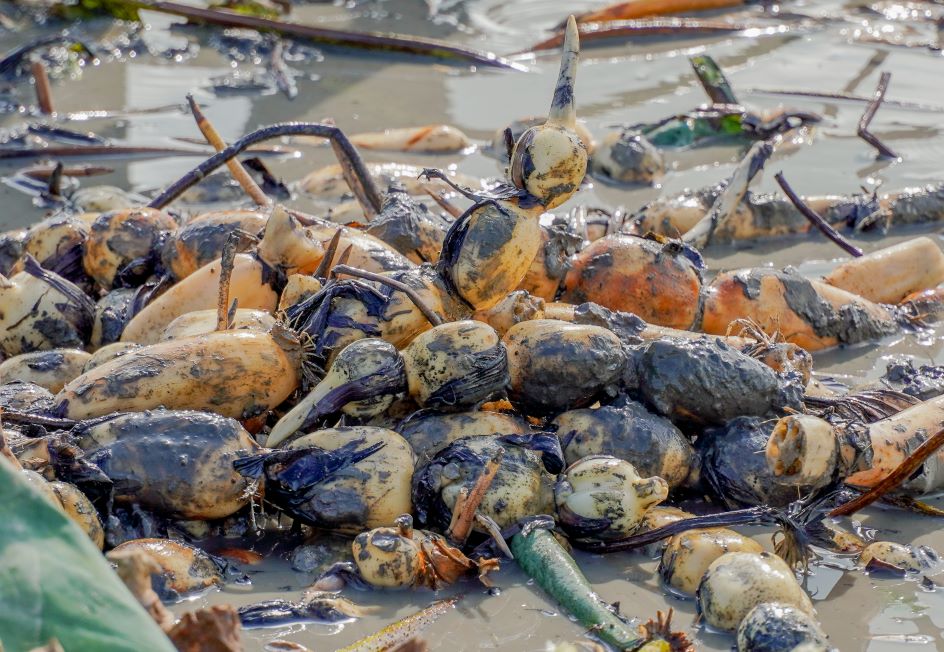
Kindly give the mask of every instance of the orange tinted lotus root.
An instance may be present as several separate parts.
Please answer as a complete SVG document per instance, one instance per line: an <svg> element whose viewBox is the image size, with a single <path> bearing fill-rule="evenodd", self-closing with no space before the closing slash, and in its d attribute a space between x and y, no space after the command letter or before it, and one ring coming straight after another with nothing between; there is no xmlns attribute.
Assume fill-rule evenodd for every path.
<svg viewBox="0 0 944 652"><path fill-rule="evenodd" d="M569 262L580 246L582 238L574 233L565 224L555 224L548 226L541 225L541 235L542 243L527 272L518 287L535 297L539 297L547 301L553 301L562 282L569 268Z"/></svg>
<svg viewBox="0 0 944 652"><path fill-rule="evenodd" d="M932 288L944 281L944 254L936 242L928 237L918 237L853 259L841 265L824 277L823 281L835 287L857 294L876 303L898 303L913 293Z"/></svg>
<svg viewBox="0 0 944 652"><path fill-rule="evenodd" d="M682 329L691 328L697 317L701 287L701 273L694 263L684 255L684 250L676 243L671 242L664 244L651 240L623 234L612 234L594 242L576 256L564 282L562 301L578 304L591 301L613 310L632 312L651 324Z"/></svg>
<svg viewBox="0 0 944 652"><path fill-rule="evenodd" d="M707 334L725 335L731 323L739 319L751 319L768 335L780 334L784 340L810 351L814 351L842 344L851 344L876 338L898 331L898 326L893 315L884 307L819 281L808 280L792 269L781 270L755 268L719 274L708 287L705 299L702 327Z"/></svg>

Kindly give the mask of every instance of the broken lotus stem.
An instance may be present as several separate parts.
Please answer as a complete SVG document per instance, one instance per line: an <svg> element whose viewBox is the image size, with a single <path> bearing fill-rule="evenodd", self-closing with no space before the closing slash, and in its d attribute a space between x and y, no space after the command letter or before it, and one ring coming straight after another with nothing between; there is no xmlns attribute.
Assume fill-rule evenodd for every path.
<svg viewBox="0 0 944 652"><path fill-rule="evenodd" d="M858 124L857 131L858 136L877 149L879 154L879 158L884 158L899 159L898 155L883 143L873 134L868 130L871 122L883 101L890 79L892 73L886 72L882 72L876 90L872 99L869 103Z"/></svg>
<svg viewBox="0 0 944 652"><path fill-rule="evenodd" d="M817 213L804 202L793 190L784 177L782 172L778 172L774 177L786 195L802 215L821 231L825 236L855 258L863 256L863 251L851 243L842 236Z"/></svg>
<svg viewBox="0 0 944 652"><path fill-rule="evenodd" d="M453 513L452 523L446 533L447 538L452 542L461 546L467 539L471 531L477 510L496 475L500 467L500 463L504 453L504 449L499 447L494 455L486 464L471 490L464 494L460 494L463 498L460 506L460 500L457 500Z"/></svg>
<svg viewBox="0 0 944 652"><path fill-rule="evenodd" d="M148 206L152 208L164 208L211 173L256 143L284 136L311 135L329 139L336 151L343 152L342 171L346 168L345 163L349 163L352 173L358 180L357 187L352 187L352 192L358 193L358 187L364 191L363 197L358 194L358 199L367 210L380 211L382 202L381 194L362 159L354 146L340 129L333 125L318 123L295 122L297 123L280 123L261 128L232 143L223 150L205 160L168 187L151 201Z"/></svg>
<svg viewBox="0 0 944 652"><path fill-rule="evenodd" d="M332 270L333 274L351 276L380 283L388 286L405 293L434 327L444 323L443 319L430 308L416 292L413 288L395 279L389 277L359 269L342 264L337 264Z"/></svg>
<svg viewBox="0 0 944 652"><path fill-rule="evenodd" d="M263 207L270 205L270 200L237 159L233 158L226 163L230 173L246 194L259 206ZM192 94L188 94L186 98L198 128L211 146L218 152L222 151L227 147L225 142L212 124L203 113Z"/></svg>

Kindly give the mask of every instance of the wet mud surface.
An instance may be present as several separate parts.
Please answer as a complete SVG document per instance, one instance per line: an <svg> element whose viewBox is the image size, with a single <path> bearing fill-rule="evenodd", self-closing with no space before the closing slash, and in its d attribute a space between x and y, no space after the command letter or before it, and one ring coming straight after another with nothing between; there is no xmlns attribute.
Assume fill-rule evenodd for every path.
<svg viewBox="0 0 944 652"><path fill-rule="evenodd" d="M855 41L858 26L830 19L841 11L841 2L798 3L799 8L826 17L814 28L771 35L639 40L585 50L577 83L578 113L598 141L616 124L656 120L706 101L690 69L686 56L706 52L721 64L742 101L759 109L785 106L821 113L825 120L800 142L781 144L754 190L775 192L774 172L782 170L797 191L806 195L853 193L862 187L892 191L941 181L944 149L940 112L883 106L871 128L902 157L901 162L875 160L873 150L854 135L863 104L849 101L789 98L750 89L808 90L871 95L881 70L894 73L887 99L944 106L940 83L944 59L931 51ZM288 63L298 92L293 101L269 87L259 60L238 44L238 63L223 54L230 46L222 32L172 26L172 19L149 14L150 29L130 36L105 21L81 26L84 38L115 44L116 55L52 85L59 111L144 108L183 103L185 93L192 92L228 142L259 126L280 121L333 119L349 133L434 123L451 123L482 144L511 120L543 112L557 72L557 53L522 60L528 72L477 69L431 61L296 44L289 48L299 59ZM852 568L852 558L829 555L814 562L808 584L817 614L833 644L843 651L887 652L944 649L944 577L927 582L866 575ZM359 30L386 30L442 38L505 55L540 39L567 13L599 4L556 0L442 2L442 17L427 21L427 4L418 0L355 2L351 8L318 3L297 5L293 19ZM487 591L471 580L439 594L466 593L455 610L438 620L424 635L433 650L543 650L547 641L577 640L584 633L509 562L493 579L500 590ZM695 603L672 597L660 587L656 559L637 552L605 556L577 553L575 557L604 600L621 604L622 613L645 620L670 606L676 610L676 625L689 631L700 650L730 650L734 638L692 626ZM427 605L436 597L431 591L363 592L348 590L346 595L359 604L379 606L378 612L346 624L292 624L244 632L248 650L260 650L273 639L289 639L319 651L339 648ZM713 185L730 174L740 154L736 147L715 146L669 154L667 173L660 186L628 189L595 181L570 203L634 211L656 197ZM911 356L915 366L941 363L941 333L897 333L875 342L816 353L814 371L852 384L880 378L893 354ZM707 278L720 271L749 266L794 264L808 278L820 277L843 259L835 247L815 234L706 251ZM239 606L271 599L297 600L316 575L293 571L288 547L256 565L238 565L251 581L232 583L172 607L178 613L208 604L230 603ZM173 138L200 138L192 118L180 109L113 120L92 119L63 125L130 144L154 147L194 147ZM148 194L165 186L203 158L198 156L95 161L115 168L115 172L83 183L105 183ZM933 546L944 552L944 532L935 519L875 506L856 516L859 529L878 538ZM441 156L364 152L368 162L400 161L423 167L451 168L472 176L499 177L502 165L475 148L466 153ZM300 155L265 159L275 176L294 182L316 168L335 162L329 147L294 143ZM45 213L20 192L0 185L0 229L24 228L39 221ZM938 240L940 224L898 228L885 238L874 232L853 238L866 252L922 232ZM4 51L55 28L51 26L0 33L0 48ZM252 93L232 89L233 74L262 80ZM0 114L0 129L21 124L20 115ZM288 203L305 211L318 208L301 196ZM769 532L744 529L770 549ZM902 215L928 209L902 204ZM11 174L17 166L3 162L0 173ZM944 500L932 497L930 504L944 508Z"/></svg>

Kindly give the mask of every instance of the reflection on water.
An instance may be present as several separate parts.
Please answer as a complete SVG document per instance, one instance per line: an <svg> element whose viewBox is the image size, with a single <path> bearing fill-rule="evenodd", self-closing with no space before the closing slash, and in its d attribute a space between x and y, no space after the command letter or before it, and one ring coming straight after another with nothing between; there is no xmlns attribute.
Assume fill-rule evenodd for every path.
<svg viewBox="0 0 944 652"><path fill-rule="evenodd" d="M578 112L598 139L614 125L652 120L690 109L706 100L688 65L687 55L709 52L725 69L740 99L758 111L784 105L821 113L825 120L807 138L781 146L758 185L761 190L774 191L773 173L781 170L800 193L847 193L869 188L895 189L942 180L944 149L940 113L882 106L872 128L902 156L902 162L875 162L873 151L854 135L862 103L785 97L751 89L837 92L870 95L882 70L893 72L888 99L944 106L941 86L943 59L927 51L851 42L852 31L834 20L805 30L770 36L652 39L594 47L585 52L577 83ZM187 51L181 63L140 52L122 62L107 59L76 77L55 82L54 95L58 110L144 108L181 102L192 92L227 141L261 125L280 121L333 119L350 132L441 122L453 124L481 143L515 117L545 113L558 64L555 53L523 58L530 71L469 70L459 66L389 54L365 54L325 47L309 62L291 62L300 73L297 97L290 102L283 94L214 94L209 80L232 71L235 64L208 44L213 30L180 27L179 20L156 16L141 39L153 50ZM387 30L442 38L503 54L523 50L567 13L601 5L595 0L501 0L392 0L357 4L353 10L327 3L297 3L294 19L362 30ZM839 649L879 651L944 648L944 596L914 581L869 577L850 568L850 558L826 556L808 580L820 618ZM511 563L495 578L502 591L494 596L470 582L459 608L436 623L426 636L434 650L544 650L545 640L576 640L583 632L527 582ZM694 603L665 596L655 575L657 561L635 552L606 557L578 554L578 560L605 600L619 603L624 614L646 619L671 606L680 627L691 628ZM740 153L733 148L715 147L670 155L670 170L659 187L629 189L593 183L579 193L577 201L590 205L634 209L658 195L717 182L730 172ZM340 647L429 603L432 592L350 593L355 602L379 606L379 613L347 626L294 625L245 633L255 650L276 638L287 638L321 651ZM892 353L912 354L919 362L940 361L940 336L935 333L895 335L884 342L817 354L816 371L856 382L879 377ZM755 244L736 250L716 247L706 256L712 271L750 265L798 265L807 276L820 276L842 260L839 250L816 236ZM133 144L194 147L173 139L200 137L190 117L180 110L118 120L91 120L76 127ZM252 587L231 586L200 598L198 604L225 602L241 605L274 597L297 598L313 577L291 571L279 557L248 568ZM93 181L150 192L171 182L200 159L178 157L110 163L116 172ZM873 508L861 517L863 526L895 541L927 543L944 551L944 537L936 520ZM372 161L396 160L427 166L456 166L467 175L498 176L502 167L476 149L463 156L365 154ZM329 147L301 146L301 158L268 159L274 173L290 181L333 161ZM27 225L42 217L26 197L0 185L0 228ZM702 650L729 650L732 638L695 629L696 644ZM840 2L791 3L789 9L837 17ZM868 251L915 234L897 231L887 239L873 233L856 239ZM89 39L116 38L118 30L103 22L78 28ZM0 34L0 49L8 49L41 32L39 28ZM426 19L430 6L438 6L443 14L434 22ZM0 127L15 126L19 116L0 116ZM250 74L260 62L247 61L237 68ZM747 8L745 21L757 18L760 8ZM769 547L769 534L757 533L757 538ZM938 233L933 224L922 232Z"/></svg>

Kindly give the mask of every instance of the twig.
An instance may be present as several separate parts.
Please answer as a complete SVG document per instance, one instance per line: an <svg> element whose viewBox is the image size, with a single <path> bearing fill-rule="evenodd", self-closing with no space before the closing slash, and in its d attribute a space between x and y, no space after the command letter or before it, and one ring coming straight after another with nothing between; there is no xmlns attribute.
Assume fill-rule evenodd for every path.
<svg viewBox="0 0 944 652"><path fill-rule="evenodd" d="M149 203L149 207L161 209L165 207L194 185L198 183L209 174L254 144L282 136L311 135L331 139L332 145L344 153L346 159L350 162L353 174L358 178L365 193L364 198L358 197L359 201L368 202L377 213L381 208L381 196L367 168L356 149L343 132L336 126L317 123L282 123L264 127L250 133L204 161L168 187ZM0 151L0 159L4 153ZM351 188L356 193L358 189ZM342 170L346 167L342 164Z"/></svg>
<svg viewBox="0 0 944 652"><path fill-rule="evenodd" d="M61 171L62 176L69 177L89 177L113 173L115 169L104 166L98 166L83 164L69 166L64 166ZM17 173L30 178L38 180L48 180L52 174L56 172L59 163L54 164L38 165L32 166L18 170Z"/></svg>
<svg viewBox="0 0 944 652"><path fill-rule="evenodd" d="M447 199L435 189L426 184L423 184L423 189L439 206L454 218L458 219L465 212Z"/></svg>
<svg viewBox="0 0 944 652"><path fill-rule="evenodd" d="M859 121L857 131L858 136L877 149L879 153L879 158L899 158L897 154L883 143L873 134L868 130L871 122L880 106L883 101L891 76L891 72L882 72L876 90L873 97Z"/></svg>
<svg viewBox="0 0 944 652"><path fill-rule="evenodd" d="M327 278L334 278L338 275L334 267L341 266L346 266L353 252L353 244L349 244L342 252L337 261L336 265L329 267L327 274Z"/></svg>
<svg viewBox="0 0 944 652"><path fill-rule="evenodd" d="M521 70L527 70L522 66L490 52L480 52L442 41L389 33L369 32L357 32L319 27L197 7L168 1L134 0L138 8L185 17L193 22L211 24L227 27L247 28L327 44L405 53L465 61L482 66Z"/></svg>
<svg viewBox="0 0 944 652"><path fill-rule="evenodd" d="M774 177L788 198L803 216L819 229L824 235L849 254L855 257L863 256L863 251L848 241L802 200L793 190L785 179L782 172L778 172Z"/></svg>
<svg viewBox="0 0 944 652"><path fill-rule="evenodd" d="M871 102L873 98L865 97L848 93L838 93L796 90L787 90L752 88L744 89L746 93L778 96L810 98L820 100L834 100L867 103ZM944 112L944 106L938 106L904 101L886 100L882 102L887 106L909 110L933 112Z"/></svg>
<svg viewBox="0 0 944 652"><path fill-rule="evenodd" d="M217 314L216 331L222 331L229 330L232 324L228 311L230 303L229 298L231 277L234 266L238 237L237 233L232 233L226 240L222 250L218 294Z"/></svg>
<svg viewBox="0 0 944 652"><path fill-rule="evenodd" d="M339 227L335 232L331 239L323 257L318 267L312 275L315 278L326 278L327 273L335 256L340 239L343 226Z"/></svg>
<svg viewBox="0 0 944 652"><path fill-rule="evenodd" d="M47 180L47 194L53 197L62 197L62 181L64 165L59 161Z"/></svg>
<svg viewBox="0 0 944 652"><path fill-rule="evenodd" d="M286 96L290 100L296 99L298 92L298 88L293 76L284 60L284 43L281 38L275 37L269 58L270 70L276 81L277 86Z"/></svg>
<svg viewBox="0 0 944 652"><path fill-rule="evenodd" d="M233 158L226 163L231 174L246 194L260 207L269 206L270 200L237 159ZM212 124L206 117L192 95L188 94L186 98L194 118L199 129L209 144L219 153L227 147L225 142Z"/></svg>
<svg viewBox="0 0 944 652"><path fill-rule="evenodd" d="M578 26L581 45L592 45L595 41L616 38L629 38L645 36L677 36L681 34L729 34L753 29L763 33L763 26L744 24L737 24L716 20L706 20L683 18L662 18L605 22L585 23ZM563 44L563 32L561 32L516 54L536 52L558 48Z"/></svg>
<svg viewBox="0 0 944 652"><path fill-rule="evenodd" d="M342 274L376 282L387 285L406 294L427 319L434 327L443 324L443 319L430 308L426 304L424 300L420 297L414 289L398 280L382 275L341 264L337 264L333 269L333 272L338 275Z"/></svg>
<svg viewBox="0 0 944 652"><path fill-rule="evenodd" d="M55 114L50 83L46 67L44 63L38 59L34 59L31 63L31 72L34 79L36 96L38 105L41 112L46 115L50 115Z"/></svg>
<svg viewBox="0 0 944 652"><path fill-rule="evenodd" d="M454 509L452 521L446 533L447 538L460 547L465 543L471 531L475 519L475 515L487 491L491 485L499 469L504 450L499 447L495 454L486 463L472 488L467 494L461 505L457 502Z"/></svg>
<svg viewBox="0 0 944 652"><path fill-rule="evenodd" d="M255 241L256 237L244 231L237 229L230 233L224 244L221 255L221 268L219 282L216 331L228 330L232 328L237 302L235 298L231 305L229 300L231 279L235 261L235 256L241 243Z"/></svg>
<svg viewBox="0 0 944 652"><path fill-rule="evenodd" d="M867 492L854 499L843 504L834 509L829 513L830 517L850 515L862 509L880 499L910 477L927 459L938 451L944 444L944 427L924 442L889 474Z"/></svg>
<svg viewBox="0 0 944 652"><path fill-rule="evenodd" d="M179 148L108 145L84 145L75 146L22 147L18 148L0 149L0 160L38 159L37 160L54 158L77 157L89 158L107 156L177 156L200 157L206 156L206 151Z"/></svg>

